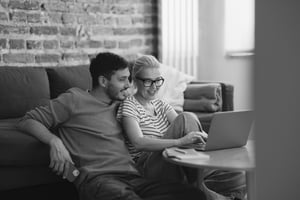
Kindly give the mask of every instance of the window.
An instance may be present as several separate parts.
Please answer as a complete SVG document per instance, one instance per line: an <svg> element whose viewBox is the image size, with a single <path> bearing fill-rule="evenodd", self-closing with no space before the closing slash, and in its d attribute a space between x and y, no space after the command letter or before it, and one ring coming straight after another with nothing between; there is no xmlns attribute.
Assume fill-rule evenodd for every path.
<svg viewBox="0 0 300 200"><path fill-rule="evenodd" d="M234 56L243 56L252 55L254 50L254 37L255 9L254 0L225 0L225 50L227 55Z"/></svg>

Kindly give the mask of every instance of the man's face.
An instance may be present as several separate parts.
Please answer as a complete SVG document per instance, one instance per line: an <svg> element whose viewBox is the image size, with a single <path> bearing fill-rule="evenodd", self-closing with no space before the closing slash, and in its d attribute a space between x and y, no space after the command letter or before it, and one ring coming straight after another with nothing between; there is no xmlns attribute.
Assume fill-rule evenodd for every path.
<svg viewBox="0 0 300 200"><path fill-rule="evenodd" d="M110 80L108 81L107 92L108 96L113 100L123 100L129 95L129 91L128 89L130 86L129 80L128 80L130 73L128 68L124 68L126 69L118 70L112 75Z"/></svg>

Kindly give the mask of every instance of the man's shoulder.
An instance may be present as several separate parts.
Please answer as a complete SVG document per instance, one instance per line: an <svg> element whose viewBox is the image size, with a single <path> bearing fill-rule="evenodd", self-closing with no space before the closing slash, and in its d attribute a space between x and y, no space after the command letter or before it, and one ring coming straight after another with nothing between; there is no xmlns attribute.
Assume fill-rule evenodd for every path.
<svg viewBox="0 0 300 200"><path fill-rule="evenodd" d="M56 100L61 101L61 100L68 101L72 101L80 99L80 97L86 96L87 94L87 92L79 88L73 87L74 88L70 88L63 93L58 96Z"/></svg>

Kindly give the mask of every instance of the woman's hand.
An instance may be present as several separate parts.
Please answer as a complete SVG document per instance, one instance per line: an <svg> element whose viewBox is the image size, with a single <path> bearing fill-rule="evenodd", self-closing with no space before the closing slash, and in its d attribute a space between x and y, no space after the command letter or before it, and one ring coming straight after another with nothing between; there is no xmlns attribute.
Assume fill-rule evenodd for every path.
<svg viewBox="0 0 300 200"><path fill-rule="evenodd" d="M186 145L190 144L199 143L205 144L208 136L206 132L202 131L203 132L197 131L193 131L191 132L190 132L186 135L183 137L179 139L179 145Z"/></svg>

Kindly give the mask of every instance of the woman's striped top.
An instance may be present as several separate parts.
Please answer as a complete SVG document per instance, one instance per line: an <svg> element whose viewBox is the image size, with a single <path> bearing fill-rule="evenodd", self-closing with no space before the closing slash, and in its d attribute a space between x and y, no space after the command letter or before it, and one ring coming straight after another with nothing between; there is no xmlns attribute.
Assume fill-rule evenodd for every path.
<svg viewBox="0 0 300 200"><path fill-rule="evenodd" d="M157 99L150 101L154 107L154 111L155 115L149 114L141 104L136 100L134 96L130 96L125 99L121 104L118 111L117 115L117 119L121 121L123 116L132 118L137 121L145 137L149 137L158 138L162 137L168 128L170 124L167 118L167 113L173 109L170 105L161 100ZM141 152L137 151L134 147L128 140L127 136L125 134L126 142L130 152L135 160L139 156Z"/></svg>

